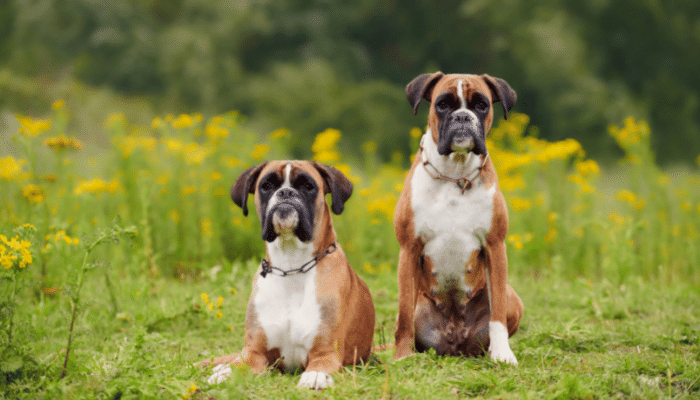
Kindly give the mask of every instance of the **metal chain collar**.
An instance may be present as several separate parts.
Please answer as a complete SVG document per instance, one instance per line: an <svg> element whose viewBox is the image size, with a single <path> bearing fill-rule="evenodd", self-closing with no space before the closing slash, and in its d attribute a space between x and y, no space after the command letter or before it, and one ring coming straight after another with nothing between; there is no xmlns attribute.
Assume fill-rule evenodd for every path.
<svg viewBox="0 0 700 400"><path fill-rule="evenodd" d="M289 270L285 270L272 266L268 260L264 258L261 261L262 270L260 274L264 279L268 273L284 277L285 276L298 274L307 272L314 268L325 256L333 252L337 249L337 240L324 250L318 254L311 260L300 267L296 269Z"/></svg>
<svg viewBox="0 0 700 400"><path fill-rule="evenodd" d="M457 179L448 177L441 174L434 165L430 163L424 150L422 140L419 149L421 156L423 160L422 164L426 172L432 179L442 180L454 183L461 189L462 193L471 188L475 179L480 175L489 157L488 152L484 157L481 164L478 169L476 175L472 179L467 177L473 174L473 172L467 175ZM433 171L428 168L428 166L432 167Z"/></svg>

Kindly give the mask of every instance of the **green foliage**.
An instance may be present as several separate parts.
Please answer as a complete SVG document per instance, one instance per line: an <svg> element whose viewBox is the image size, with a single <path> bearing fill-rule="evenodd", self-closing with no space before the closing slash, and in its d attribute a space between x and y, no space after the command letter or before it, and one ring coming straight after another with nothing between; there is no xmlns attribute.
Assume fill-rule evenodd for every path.
<svg viewBox="0 0 700 400"><path fill-rule="evenodd" d="M649 3L640 0L577 2L554 0L535 3L507 0L446 1L437 8L431 1L418 1L409 6L400 3L271 1L224 3L207 0L183 1L123 1L99 3L83 0L33 2L14 0L0 6L0 61L7 70L0 70L0 107L22 112L42 110L38 105L51 103L44 95L46 82L70 82L71 76L92 86L107 87L121 94L146 96L163 113L199 109L210 115L237 108L263 130L284 126L307 140L329 126L340 128L352 141L346 150L360 153L358 144L370 138L380 144L378 156L387 161L393 149L405 149L404 131L424 124L424 116L412 118L402 94L404 85L419 73L433 71L487 73L506 79L520 95L516 110L530 115L545 139L555 140L573 136L596 156L615 156L615 144L600 131L630 115L650 121L653 130L662 133L652 144L662 162L693 159L700 151L700 81L695 66L700 65L697 2L670 1ZM64 83L55 97L67 97ZM79 106L95 102L80 98ZM295 156L308 156L295 147Z"/></svg>

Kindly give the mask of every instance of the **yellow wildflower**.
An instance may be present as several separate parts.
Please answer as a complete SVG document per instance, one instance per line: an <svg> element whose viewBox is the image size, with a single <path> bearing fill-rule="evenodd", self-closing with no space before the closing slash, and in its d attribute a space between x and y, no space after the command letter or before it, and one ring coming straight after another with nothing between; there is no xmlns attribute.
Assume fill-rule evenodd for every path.
<svg viewBox="0 0 700 400"><path fill-rule="evenodd" d="M49 130L51 127L51 120L45 120L35 119L31 117L16 114L15 117L19 121L20 125L18 132L23 135L27 137L32 137L43 134L43 132Z"/></svg>
<svg viewBox="0 0 700 400"><path fill-rule="evenodd" d="M625 218L618 213L614 212L610 212L608 215L608 219L612 222L616 224L617 226L621 226L625 225Z"/></svg>
<svg viewBox="0 0 700 400"><path fill-rule="evenodd" d="M517 174L513 176L504 176L499 179L499 185L501 189L506 192L511 192L517 189L524 188L525 184L523 179L522 174Z"/></svg>
<svg viewBox="0 0 700 400"><path fill-rule="evenodd" d="M211 237L213 236L212 223L211 219L207 218L203 218L200 222L200 228L203 236L207 238Z"/></svg>
<svg viewBox="0 0 700 400"><path fill-rule="evenodd" d="M105 126L109 128L114 128L120 126L125 127L127 123L126 116L122 113L111 113L107 118L105 122Z"/></svg>
<svg viewBox="0 0 700 400"><path fill-rule="evenodd" d="M180 222L180 213L176 210L172 210L168 212L168 218L172 220L176 224Z"/></svg>
<svg viewBox="0 0 700 400"><path fill-rule="evenodd" d="M259 160L263 159L270 149L270 146L266 144L255 144L253 150L250 155L251 158Z"/></svg>
<svg viewBox="0 0 700 400"><path fill-rule="evenodd" d="M9 240L4 235L0 234L0 241L3 245L0 245L0 264L5 269L9 269L16 265L22 269L27 267L32 264L33 258L30 249L31 243L26 240L22 239L18 236L16 236Z"/></svg>
<svg viewBox="0 0 700 400"><path fill-rule="evenodd" d="M358 175L353 174L351 168L348 164L342 163L338 163L334 165L334 169L335 168L342 172L353 184L358 184L362 181L362 177Z"/></svg>
<svg viewBox="0 0 700 400"><path fill-rule="evenodd" d="M415 127L410 130L410 135L411 137L416 139L420 138L423 134L422 129L417 127Z"/></svg>
<svg viewBox="0 0 700 400"><path fill-rule="evenodd" d="M206 292L203 292L200 297L205 302L203 303L208 304L210 301L208 296Z"/></svg>
<svg viewBox="0 0 700 400"><path fill-rule="evenodd" d="M341 137L340 131L336 129L329 128L318 134L317 134L312 145L311 149L314 153L318 153L323 151L327 151L333 149Z"/></svg>
<svg viewBox="0 0 700 400"><path fill-rule="evenodd" d="M525 247L522 241L522 236L517 234L510 234L507 239L509 243L513 244L514 248L517 250L521 250Z"/></svg>
<svg viewBox="0 0 700 400"><path fill-rule="evenodd" d="M525 199L517 197L511 197L509 202L513 210L517 212L520 211L529 210L532 206L532 201L528 199Z"/></svg>
<svg viewBox="0 0 700 400"><path fill-rule="evenodd" d="M221 319L223 316L223 315L221 311L217 311L215 315L215 316L217 319Z"/></svg>
<svg viewBox="0 0 700 400"><path fill-rule="evenodd" d="M281 128L274 131L270 134L271 138L276 140L284 137L288 135L289 134L289 130L285 128Z"/></svg>
<svg viewBox="0 0 700 400"><path fill-rule="evenodd" d="M225 166L231 168L239 166L241 164L240 160L233 156L228 156L224 155L220 157L220 162Z"/></svg>
<svg viewBox="0 0 700 400"><path fill-rule="evenodd" d="M27 199L31 203L41 203L44 199L43 193L42 189L38 186L34 184L29 184L24 186L22 190L22 196Z"/></svg>
<svg viewBox="0 0 700 400"><path fill-rule="evenodd" d="M57 137L47 138L44 142L44 146L53 148L57 152L64 149L78 150L83 148L83 143L79 140L74 137L66 137L63 133Z"/></svg>
<svg viewBox="0 0 700 400"><path fill-rule="evenodd" d="M318 134L317 134L312 145L313 159L315 161L326 163L331 163L340 159L340 155L336 149L336 143L340 140L341 136L340 130L329 128Z"/></svg>
<svg viewBox="0 0 700 400"><path fill-rule="evenodd" d="M577 171L580 175L585 177L592 175L596 176L600 174L600 169L597 163L593 160L587 160L585 161L581 161L576 163L576 167Z"/></svg>
<svg viewBox="0 0 700 400"><path fill-rule="evenodd" d="M172 120L171 125L173 128L180 129L190 127L194 124L195 120L192 116L185 114L180 114L176 119Z"/></svg>
<svg viewBox="0 0 700 400"><path fill-rule="evenodd" d="M57 100L53 102L51 107L53 111L54 110L57 110L62 109L65 105L66 104L64 100Z"/></svg>
<svg viewBox="0 0 700 400"><path fill-rule="evenodd" d="M152 120L151 124L151 128L154 129L158 129L164 126L164 121L160 117L156 117Z"/></svg>
<svg viewBox="0 0 700 400"><path fill-rule="evenodd" d="M105 192L113 194L121 187L120 183L116 179L112 179L110 182L106 182L98 178L96 178L89 181L83 179L78 186L74 190L74 194L79 195L86 192L88 193L99 194Z"/></svg>
<svg viewBox="0 0 700 400"><path fill-rule="evenodd" d="M208 124L205 128L205 134L211 141L216 142L220 141L225 138L229 135L229 130L212 124Z"/></svg>
<svg viewBox="0 0 700 400"><path fill-rule="evenodd" d="M5 158L0 157L0 179L11 181L19 177L21 172L22 166L26 164L26 161L21 159L15 160L13 156L9 156Z"/></svg>
<svg viewBox="0 0 700 400"><path fill-rule="evenodd" d="M119 137L114 139L116 146L122 153L122 158L128 158L135 149L142 148L149 151L149 152L154 150L157 143L155 137L145 137L133 135Z"/></svg>

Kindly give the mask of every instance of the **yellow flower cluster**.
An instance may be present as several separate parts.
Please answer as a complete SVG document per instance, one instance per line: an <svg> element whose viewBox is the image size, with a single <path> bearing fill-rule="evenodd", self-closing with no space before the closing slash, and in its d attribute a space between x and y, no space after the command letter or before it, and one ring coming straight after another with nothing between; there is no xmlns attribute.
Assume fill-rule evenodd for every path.
<svg viewBox="0 0 700 400"><path fill-rule="evenodd" d="M285 128L281 128L271 132L270 137L275 140L280 139L287 136L289 134L289 130Z"/></svg>
<svg viewBox="0 0 700 400"><path fill-rule="evenodd" d="M48 234L45 236L45 240L48 241L53 238L54 243L55 242L64 242L68 244L74 245L78 245L80 242L79 238L75 237L76 238L72 238L67 235L65 230L60 230L54 235L53 236Z"/></svg>
<svg viewBox="0 0 700 400"><path fill-rule="evenodd" d="M43 134L43 133L51 128L51 121L47 120L35 119L31 117L16 114L15 117L19 121L20 125L18 132L23 135L27 137L32 137Z"/></svg>
<svg viewBox="0 0 700 400"><path fill-rule="evenodd" d="M98 178L96 178L89 181L83 180L74 190L74 194L79 195L86 192L88 193L99 194L105 192L113 194L121 187L120 183L116 179L112 179L110 182L106 182Z"/></svg>
<svg viewBox="0 0 700 400"><path fill-rule="evenodd" d="M27 199L31 203L41 203L44 199L43 191L40 187L34 184L29 184L24 186L22 190L22 196Z"/></svg>
<svg viewBox="0 0 700 400"><path fill-rule="evenodd" d="M190 165L200 165L206 157L208 157L214 150L208 147L200 145L196 142L184 143L177 139L165 139L166 148L173 153L178 153L183 155L187 164Z"/></svg>
<svg viewBox="0 0 700 400"><path fill-rule="evenodd" d="M66 149L78 150L83 148L83 143L79 140L74 137L66 137L63 133L57 137L47 138L44 142L44 146L52 148L56 151Z"/></svg>
<svg viewBox="0 0 700 400"><path fill-rule="evenodd" d="M171 121L171 126L176 129L181 129L193 126L197 122L201 122L203 118L201 114L197 113L191 115L185 114L181 114L176 118Z"/></svg>
<svg viewBox="0 0 700 400"><path fill-rule="evenodd" d="M150 152L154 150L157 142L154 137L145 137L132 135L115 138L116 147L122 152L122 157L126 159L130 156L135 149L142 148Z"/></svg>
<svg viewBox="0 0 700 400"><path fill-rule="evenodd" d="M33 260L30 249L31 243L26 240L20 238L18 235L8 240L6 236L0 234L0 264L4 269L8 270L16 265L21 269L25 268L32 264Z"/></svg>
<svg viewBox="0 0 700 400"><path fill-rule="evenodd" d="M341 137L340 130L329 128L315 136L311 149L314 154L312 160L324 163L331 163L340 160L340 155L337 150L336 145Z"/></svg>
<svg viewBox="0 0 700 400"><path fill-rule="evenodd" d="M637 123L633 117L629 117L624 120L624 126L620 128L614 125L608 126L608 131L615 139L620 146L625 149L634 144L639 143L645 138L650 135L650 129L647 123L643 120L638 122Z"/></svg>
<svg viewBox="0 0 700 400"><path fill-rule="evenodd" d="M391 266L388 262L384 262L379 265L378 267L374 267L371 263L367 262L365 262L363 266L363 270L364 272L372 275L376 275L380 273L387 272L391 271Z"/></svg>
<svg viewBox="0 0 700 400"><path fill-rule="evenodd" d="M630 191L625 189L620 191L615 195L615 199L619 200L619 201L628 203L633 206L636 210L640 210L644 208L647 203L643 200L638 198L634 193Z"/></svg>
<svg viewBox="0 0 700 400"><path fill-rule="evenodd" d="M26 164L26 160L18 159L17 161L13 156L9 156L5 158L0 157L0 178L5 180L10 181L14 180L21 176L22 170L22 166Z"/></svg>
<svg viewBox="0 0 700 400"><path fill-rule="evenodd" d="M270 146L266 144L255 144L253 150L250 154L251 158L258 160L262 160L269 151L270 150Z"/></svg>
<svg viewBox="0 0 700 400"><path fill-rule="evenodd" d="M223 306L224 298L220 295L215 302L211 301L206 293L201 293L201 297L206 307L207 311L213 311L216 307L217 311L215 317L219 319L222 318L223 314L220 310Z"/></svg>
<svg viewBox="0 0 700 400"><path fill-rule="evenodd" d="M527 233L523 235L517 234L511 234L507 236L507 241L512 244L516 250L522 250L527 243L531 242L535 235L531 233Z"/></svg>

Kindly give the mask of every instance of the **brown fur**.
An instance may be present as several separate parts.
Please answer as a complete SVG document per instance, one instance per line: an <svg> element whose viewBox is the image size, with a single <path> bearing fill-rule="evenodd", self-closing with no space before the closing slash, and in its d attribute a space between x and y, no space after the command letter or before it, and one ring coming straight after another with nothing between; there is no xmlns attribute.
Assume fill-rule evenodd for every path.
<svg viewBox="0 0 700 400"><path fill-rule="evenodd" d="M434 282L432 261L423 255L424 243L415 233L413 210L411 204L411 181L416 168L421 168L422 160L419 152L415 158L411 168L405 179L404 186L395 211L394 226L400 249L398 270L399 306L395 336L395 359L400 359L412 354L414 350L423 351L427 347L416 340L416 330L432 328L440 332L440 339L434 346L439 354L475 356L484 353L489 345L489 321L499 321L506 327L510 336L517 331L523 311L523 304L513 289L507 283L507 263L505 245L508 223L507 209L503 195L498 187L498 180L492 161L488 159L481 173L481 179L486 188L497 185L493 200L493 217L490 231L487 235L485 248L474 253L465 269L472 272L466 274L467 283L474 288L470 297L460 298L460 294L450 293L446 296L432 296L430 288ZM463 93L468 101L476 91L486 95L492 103L502 101L505 115L516 99L515 93L504 81L485 75L445 75L438 73L421 75L408 85L406 91L415 112L421 100L430 100L449 90L457 97L457 80L464 80ZM432 106L428 118L428 125L432 132L434 142L438 142L438 118ZM484 122L487 133L493 123L493 106ZM490 308L485 275L489 274L492 300Z"/></svg>

